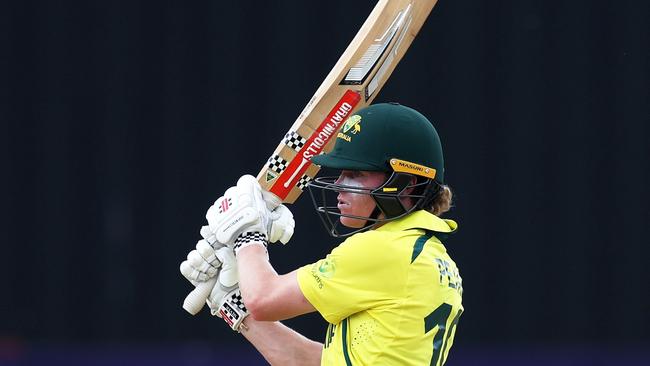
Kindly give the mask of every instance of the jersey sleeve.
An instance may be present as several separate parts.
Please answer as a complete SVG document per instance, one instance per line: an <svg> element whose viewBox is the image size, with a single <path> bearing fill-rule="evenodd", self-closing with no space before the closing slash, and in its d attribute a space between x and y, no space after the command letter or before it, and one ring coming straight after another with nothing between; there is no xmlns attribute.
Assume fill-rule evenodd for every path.
<svg viewBox="0 0 650 366"><path fill-rule="evenodd" d="M307 299L328 322L335 324L352 314L373 307L389 306L395 303L393 299L400 296L403 289L403 274L394 271L401 266L392 266L392 261L398 260L394 253L386 246L386 239L373 231L352 236L342 243L323 259L298 269L298 283L303 294Z"/></svg>

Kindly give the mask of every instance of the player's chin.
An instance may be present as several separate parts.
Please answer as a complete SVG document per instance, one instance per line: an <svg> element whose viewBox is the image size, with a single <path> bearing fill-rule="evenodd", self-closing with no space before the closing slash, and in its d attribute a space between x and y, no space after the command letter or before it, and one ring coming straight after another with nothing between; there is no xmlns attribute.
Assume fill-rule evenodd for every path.
<svg viewBox="0 0 650 366"><path fill-rule="evenodd" d="M341 215L340 220L341 224L346 227L351 228L360 228L364 227L367 221L367 220L353 218L342 216Z"/></svg>

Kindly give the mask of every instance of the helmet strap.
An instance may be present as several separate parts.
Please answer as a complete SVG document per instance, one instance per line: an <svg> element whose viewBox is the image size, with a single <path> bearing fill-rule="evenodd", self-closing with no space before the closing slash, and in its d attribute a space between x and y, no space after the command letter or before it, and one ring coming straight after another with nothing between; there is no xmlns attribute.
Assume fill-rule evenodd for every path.
<svg viewBox="0 0 650 366"><path fill-rule="evenodd" d="M393 172L391 175L383 185L372 191L372 196L376 203L376 207L372 215L378 215L377 210L379 210L384 213L386 219L390 219L402 215L407 212L400 199L400 194L411 184L412 175L403 173Z"/></svg>
<svg viewBox="0 0 650 366"><path fill-rule="evenodd" d="M377 205L372 212L369 216L370 219L378 220L379 218L379 216L382 212ZM375 224L375 222L371 223L374 224Z"/></svg>

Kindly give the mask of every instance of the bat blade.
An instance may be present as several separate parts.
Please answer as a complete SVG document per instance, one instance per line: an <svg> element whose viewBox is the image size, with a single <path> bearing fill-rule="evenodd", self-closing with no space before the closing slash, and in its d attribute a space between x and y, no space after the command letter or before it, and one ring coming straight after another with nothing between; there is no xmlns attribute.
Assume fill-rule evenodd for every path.
<svg viewBox="0 0 650 366"><path fill-rule="evenodd" d="M275 195L284 203L293 203L301 194L308 183L317 174L319 167L311 163L311 157L331 150L339 130L346 118L357 110L371 103L409 47L425 21L437 0L381 0L377 4L361 28L339 60L291 127L259 173L257 178L262 187Z"/></svg>

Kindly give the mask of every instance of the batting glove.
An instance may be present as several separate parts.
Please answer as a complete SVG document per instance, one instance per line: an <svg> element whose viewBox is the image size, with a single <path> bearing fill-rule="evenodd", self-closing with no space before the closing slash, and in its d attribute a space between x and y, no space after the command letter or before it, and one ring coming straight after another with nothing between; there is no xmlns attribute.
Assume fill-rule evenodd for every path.
<svg viewBox="0 0 650 366"><path fill-rule="evenodd" d="M295 224L292 213L283 205L278 205L277 199L268 192L264 192L255 178L250 175L244 175L238 180L237 185L228 189L208 210L206 217L209 225L210 231L214 233L218 242L225 243L230 246L236 246L235 240L241 244L248 244L255 243L265 245L269 241L274 242L279 241L286 245L293 234ZM273 206L273 210L268 209Z"/></svg>
<svg viewBox="0 0 650 366"><path fill-rule="evenodd" d="M200 282L207 281L216 276L221 265L221 261L217 257L215 251L225 246L216 240L216 236L210 231L208 226L202 226L200 233L203 239L197 242L195 249L189 252L187 259L181 263L180 270L184 277L195 286Z"/></svg>
<svg viewBox="0 0 650 366"><path fill-rule="evenodd" d="M210 307L212 314L223 317L232 328L237 330L247 311L238 297L236 261L226 266L223 258L229 258L236 251L248 245L260 245L267 246L267 237L272 242L280 241L285 245L293 235L295 223L292 213L286 206L279 204L279 199L272 194L261 189L258 182L249 174L239 179L237 186L229 188L223 196L219 198L206 214L209 225L201 228L202 239L197 242L196 249L189 253L186 261L181 263L180 270L184 277L198 288L187 297L183 307L194 315L199 309L198 304L205 301ZM270 211L269 207L276 207Z"/></svg>
<svg viewBox="0 0 650 366"><path fill-rule="evenodd" d="M237 263L232 249L226 246L222 246L216 250L204 240L197 242L197 248L191 251L187 260L182 263L180 268L183 276L195 285L210 280L216 276L215 283L206 302L210 308L211 314L221 318L234 330L238 332L242 322L249 313L243 303L238 285Z"/></svg>
<svg viewBox="0 0 650 366"><path fill-rule="evenodd" d="M222 267L216 284L212 290L207 301L206 301L211 310L211 314L221 318L234 330L239 332L242 323L249 313L244 304L238 285L237 261L233 252L230 248L227 247L217 250L216 255L222 263Z"/></svg>

